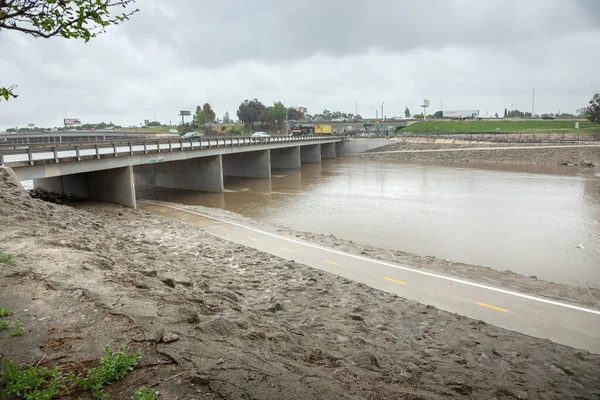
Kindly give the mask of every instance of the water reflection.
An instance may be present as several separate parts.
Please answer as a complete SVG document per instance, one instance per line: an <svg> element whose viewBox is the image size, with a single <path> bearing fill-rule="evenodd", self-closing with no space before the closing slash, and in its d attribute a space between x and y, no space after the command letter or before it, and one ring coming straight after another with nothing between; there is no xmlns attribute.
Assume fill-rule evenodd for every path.
<svg viewBox="0 0 600 400"><path fill-rule="evenodd" d="M589 172L575 167L486 164L403 164L339 158L319 164L304 164L300 171L273 170L271 179L226 179L225 184L227 191L221 194L165 190L151 190L138 196L190 204L221 208L247 216L301 230L333 235L364 244L492 267L499 270L509 270L549 280L585 286L600 287L600 180Z"/></svg>

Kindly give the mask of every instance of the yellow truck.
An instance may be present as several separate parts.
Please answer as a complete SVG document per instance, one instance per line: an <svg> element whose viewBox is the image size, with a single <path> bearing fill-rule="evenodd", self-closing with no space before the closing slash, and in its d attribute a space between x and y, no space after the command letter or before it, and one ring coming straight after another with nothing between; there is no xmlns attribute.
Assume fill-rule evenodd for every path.
<svg viewBox="0 0 600 400"><path fill-rule="evenodd" d="M330 125L315 125L315 134L318 135L331 135L332 133L332 126Z"/></svg>

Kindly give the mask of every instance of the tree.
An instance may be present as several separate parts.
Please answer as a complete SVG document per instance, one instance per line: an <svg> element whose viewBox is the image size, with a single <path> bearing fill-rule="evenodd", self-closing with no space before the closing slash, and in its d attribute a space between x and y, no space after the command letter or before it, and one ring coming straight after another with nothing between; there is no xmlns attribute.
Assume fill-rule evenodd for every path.
<svg viewBox="0 0 600 400"><path fill-rule="evenodd" d="M270 108L270 119L274 122L280 127L284 124L286 116L286 109L282 102L275 102L273 106L271 107ZM289 115L288 113L288 117L289 119Z"/></svg>
<svg viewBox="0 0 600 400"><path fill-rule="evenodd" d="M587 107L583 107L576 110L576 114L575 115L579 117L585 117L587 109Z"/></svg>
<svg viewBox="0 0 600 400"><path fill-rule="evenodd" d="M424 117L424 115L422 114L414 114L412 117L415 119L423 119Z"/></svg>
<svg viewBox="0 0 600 400"><path fill-rule="evenodd" d="M411 115L409 108L408 109L407 105L404 112L405 118L409 118Z"/></svg>
<svg viewBox="0 0 600 400"><path fill-rule="evenodd" d="M0 30L11 30L28 34L36 38L49 38L57 36L67 39L82 39L86 42L104 32L106 27L122 23L139 10L114 15L110 12L117 7L125 7L136 2L133 0L0 0ZM16 85L5 87L0 87L0 98L6 99L19 97L14 92Z"/></svg>
<svg viewBox="0 0 600 400"><path fill-rule="evenodd" d="M290 107L287 109L288 113L288 120L301 120L305 115L303 112L298 110L297 108Z"/></svg>
<svg viewBox="0 0 600 400"><path fill-rule="evenodd" d="M197 106L196 111L193 117L193 120L192 125L195 125L196 127L200 127L205 125L206 121L206 117L204 109L199 106Z"/></svg>
<svg viewBox="0 0 600 400"><path fill-rule="evenodd" d="M505 108L504 113L504 118L507 118L508 116L508 112L507 108Z"/></svg>
<svg viewBox="0 0 600 400"><path fill-rule="evenodd" d="M211 123L215 121L216 114L215 113L209 103L205 103L202 109L203 109L206 123Z"/></svg>
<svg viewBox="0 0 600 400"><path fill-rule="evenodd" d="M589 102L590 105L586 108L586 112L585 115L587 119L591 122L600 124L600 93L596 93L593 97Z"/></svg>
<svg viewBox="0 0 600 400"><path fill-rule="evenodd" d="M233 123L233 119L232 121L231 119L228 112L226 111L223 117L223 124L229 124Z"/></svg>
<svg viewBox="0 0 600 400"><path fill-rule="evenodd" d="M255 97L255 99L251 101L247 100L240 104L237 113L238 119L246 126L253 128L254 123L261 120L265 106L259 101Z"/></svg>

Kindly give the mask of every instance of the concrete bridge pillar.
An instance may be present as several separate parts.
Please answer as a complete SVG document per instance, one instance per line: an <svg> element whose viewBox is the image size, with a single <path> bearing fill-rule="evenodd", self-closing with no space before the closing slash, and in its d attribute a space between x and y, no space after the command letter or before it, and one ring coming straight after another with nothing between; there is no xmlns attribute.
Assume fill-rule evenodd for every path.
<svg viewBox="0 0 600 400"><path fill-rule="evenodd" d="M321 163L321 144L316 144L314 145L309 145L301 146L301 163Z"/></svg>
<svg viewBox="0 0 600 400"><path fill-rule="evenodd" d="M263 150L224 155L222 156L223 160L223 175L233 177L262 178L271 178L271 172L270 153L268 149L267 150Z"/></svg>
<svg viewBox="0 0 600 400"><path fill-rule="evenodd" d="M117 168L90 172L37 179L34 180L34 187L44 189L50 192L89 199L109 202L123 205L127 207L136 208L135 187L132 166Z"/></svg>
<svg viewBox="0 0 600 400"><path fill-rule="evenodd" d="M301 154L300 146L295 147L276 149L270 149L271 167L273 169L297 169L301 167Z"/></svg>
<svg viewBox="0 0 600 400"><path fill-rule="evenodd" d="M195 158L179 161L174 161L140 165L134 167L136 185L141 186L148 186L164 188L211 192L217 192L219 193L224 191L222 162L221 155Z"/></svg>
<svg viewBox="0 0 600 400"><path fill-rule="evenodd" d="M337 143L328 143L326 144L321 144L321 158L324 159L335 159L336 157L336 149L335 144Z"/></svg>

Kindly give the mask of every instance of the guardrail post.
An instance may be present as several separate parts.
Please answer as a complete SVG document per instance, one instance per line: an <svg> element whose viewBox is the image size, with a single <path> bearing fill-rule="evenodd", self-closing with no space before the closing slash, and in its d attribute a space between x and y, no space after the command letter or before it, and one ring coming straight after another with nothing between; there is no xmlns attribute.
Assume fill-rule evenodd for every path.
<svg viewBox="0 0 600 400"><path fill-rule="evenodd" d="M55 163L59 163L58 156L57 148L56 146L52 148L53 152L53 156L54 156Z"/></svg>
<svg viewBox="0 0 600 400"><path fill-rule="evenodd" d="M97 159L100 159L99 147L98 144L95 144L95 154Z"/></svg>
<svg viewBox="0 0 600 400"><path fill-rule="evenodd" d="M157 153L161 153L160 147L160 143L157 139Z"/></svg>
<svg viewBox="0 0 600 400"><path fill-rule="evenodd" d="M80 151L79 146L75 146L76 156L77 161L80 161L81 159L80 155Z"/></svg>
<svg viewBox="0 0 600 400"><path fill-rule="evenodd" d="M129 147L129 151L130 155L133 155L134 154L133 149L133 147L131 142L128 142Z"/></svg>
<svg viewBox="0 0 600 400"><path fill-rule="evenodd" d="M0 165L4 165L4 156L0 151Z"/></svg>
<svg viewBox="0 0 600 400"><path fill-rule="evenodd" d="M113 147L114 157L118 157L117 147L115 143L112 143Z"/></svg>
<svg viewBox="0 0 600 400"><path fill-rule="evenodd" d="M182 139L179 139L180 151L183 151L183 143Z"/></svg>
<svg viewBox="0 0 600 400"><path fill-rule="evenodd" d="M147 144L144 140L144 154L148 154L147 145Z"/></svg>
<svg viewBox="0 0 600 400"><path fill-rule="evenodd" d="M173 151L172 147L172 143L169 139L168 143L169 147L169 152L172 152Z"/></svg>

